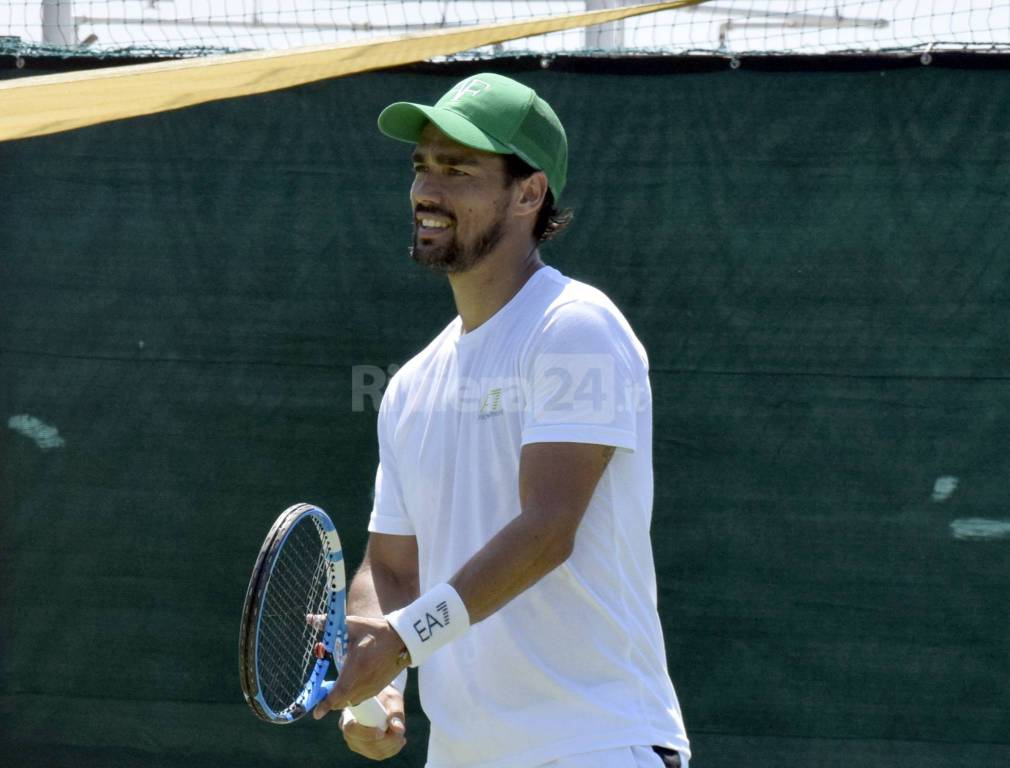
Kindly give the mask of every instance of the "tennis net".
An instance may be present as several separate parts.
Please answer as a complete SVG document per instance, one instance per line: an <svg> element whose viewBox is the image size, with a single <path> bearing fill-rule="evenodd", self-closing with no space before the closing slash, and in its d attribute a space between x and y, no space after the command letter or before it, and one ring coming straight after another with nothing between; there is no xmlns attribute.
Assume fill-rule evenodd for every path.
<svg viewBox="0 0 1010 768"><path fill-rule="evenodd" d="M539 17L635 4L634 0L330 0L112 0L11 0L0 8L0 53L25 56L181 58L250 50L280 50L313 45L354 42L477 24L504 23ZM528 54L632 55L636 54L775 55L781 54L900 53L939 51L1010 52L1010 3L1000 0L708 0L697 5L601 25L516 40L459 53L455 57L487 58Z"/></svg>

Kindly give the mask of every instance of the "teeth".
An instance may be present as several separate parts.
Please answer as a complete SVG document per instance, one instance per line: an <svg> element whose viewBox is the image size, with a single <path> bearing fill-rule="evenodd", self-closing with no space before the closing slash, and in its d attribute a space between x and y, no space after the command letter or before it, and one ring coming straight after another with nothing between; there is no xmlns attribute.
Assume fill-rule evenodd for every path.
<svg viewBox="0 0 1010 768"><path fill-rule="evenodd" d="M420 222L423 227L430 228L447 228L449 225L446 223L433 220L429 219L425 219L421 218Z"/></svg>

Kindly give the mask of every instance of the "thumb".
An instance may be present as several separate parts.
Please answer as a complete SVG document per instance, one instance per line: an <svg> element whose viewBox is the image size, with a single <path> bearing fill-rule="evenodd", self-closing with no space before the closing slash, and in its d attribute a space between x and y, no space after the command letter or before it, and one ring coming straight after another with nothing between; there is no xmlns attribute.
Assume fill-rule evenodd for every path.
<svg viewBox="0 0 1010 768"><path fill-rule="evenodd" d="M338 682L324 699L318 702L313 711L312 715L315 720L319 720L326 716L332 710L341 710L347 705L346 700L346 694L340 689L339 680Z"/></svg>
<svg viewBox="0 0 1010 768"><path fill-rule="evenodd" d="M326 716L331 710L328 700L324 697L314 708L312 715L315 720L319 720Z"/></svg>
<svg viewBox="0 0 1010 768"><path fill-rule="evenodd" d="M396 735L402 736L406 732L405 717L405 709L404 700L401 694L392 686L387 686L384 694L380 696L380 700L387 711L387 730Z"/></svg>
<svg viewBox="0 0 1010 768"><path fill-rule="evenodd" d="M388 731L396 735L405 735L406 727L402 716L398 714L393 714L389 716L388 725Z"/></svg>

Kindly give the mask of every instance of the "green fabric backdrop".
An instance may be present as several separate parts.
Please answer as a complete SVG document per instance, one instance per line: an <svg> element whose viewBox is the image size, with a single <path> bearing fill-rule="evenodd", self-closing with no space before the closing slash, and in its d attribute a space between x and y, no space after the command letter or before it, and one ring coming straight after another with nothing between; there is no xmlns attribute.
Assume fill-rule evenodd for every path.
<svg viewBox="0 0 1010 768"><path fill-rule="evenodd" d="M518 74L550 100L569 129L572 163L566 202L577 211L572 230L544 251L548 262L607 291L629 318L650 353L655 404L656 494L654 538L670 666L701 768L1010 765L1010 537L956 538L952 522L965 519L1010 520L1010 195L1010 86L1005 72L932 68L854 72L631 74L541 71ZM455 314L446 285L408 262L410 149L374 130L375 115L392 100L436 98L460 73L400 72L373 74L0 146L0 717L0 753L6 766L359 766L339 742L335 719L281 729L259 724L245 708L238 685L236 650L241 602L259 542L276 513L295 500L315 501L336 517L352 567L361 558L376 455L373 403L355 397L354 379L405 361ZM391 766L422 766L425 726L414 700L410 748ZM25 436L25 414L59 430Z"/></svg>

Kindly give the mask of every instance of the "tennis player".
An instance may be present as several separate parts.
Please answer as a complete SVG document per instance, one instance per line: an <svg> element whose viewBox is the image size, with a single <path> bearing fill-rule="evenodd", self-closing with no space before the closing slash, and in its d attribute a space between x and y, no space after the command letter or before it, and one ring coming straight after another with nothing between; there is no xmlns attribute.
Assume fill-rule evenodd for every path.
<svg viewBox="0 0 1010 768"><path fill-rule="evenodd" d="M335 690L316 710L316 717L377 694L391 715L385 732L343 718L344 738L352 750L379 760L396 754L405 744L404 666L417 667L421 704L430 721L428 768L658 768L687 765L689 747L677 697L667 671L649 532L653 497L651 402L646 353L623 315L604 294L543 264L537 245L561 229L571 217L555 209L566 182L568 140L552 107L527 86L497 74L481 74L458 83L433 106L396 102L379 115L380 131L413 145L413 260L447 276L459 314L429 345L395 373L384 395L378 418L379 462L366 556L349 592L351 649Z"/></svg>

